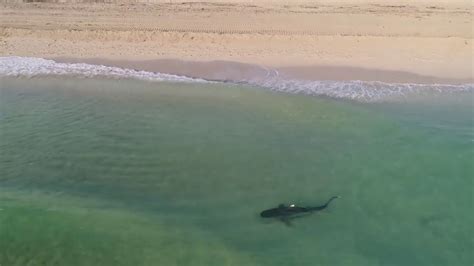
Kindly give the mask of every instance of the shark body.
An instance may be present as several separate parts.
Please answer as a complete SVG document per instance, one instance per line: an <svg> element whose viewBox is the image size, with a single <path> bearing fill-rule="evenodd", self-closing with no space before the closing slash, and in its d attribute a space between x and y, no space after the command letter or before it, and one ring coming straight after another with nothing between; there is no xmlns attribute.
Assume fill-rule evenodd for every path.
<svg viewBox="0 0 474 266"><path fill-rule="evenodd" d="M324 205L313 207L305 207L297 206L293 204L288 205L280 204L278 207L265 210L260 213L261 218L275 218L280 220L287 225L291 225L290 220L291 219L303 216L307 214L322 210L327 208L332 200L338 198L338 196L332 196Z"/></svg>

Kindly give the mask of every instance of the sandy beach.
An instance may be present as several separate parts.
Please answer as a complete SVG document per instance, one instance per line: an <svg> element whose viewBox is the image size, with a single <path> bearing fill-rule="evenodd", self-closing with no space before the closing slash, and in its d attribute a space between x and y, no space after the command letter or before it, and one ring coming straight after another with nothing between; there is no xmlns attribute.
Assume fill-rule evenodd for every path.
<svg viewBox="0 0 474 266"><path fill-rule="evenodd" d="M473 81L473 61L472 2L463 0L447 1L408 0L391 3L384 1L352 0L336 1L241 1L221 0L223 1L187 2L168 1L93 3L69 2L64 3L3 1L0 5L0 56L26 56L50 58L65 62L86 62L121 66L168 73L219 79L234 78L256 69L272 68L292 77L307 79L353 79L410 82L433 82L460 83Z"/></svg>

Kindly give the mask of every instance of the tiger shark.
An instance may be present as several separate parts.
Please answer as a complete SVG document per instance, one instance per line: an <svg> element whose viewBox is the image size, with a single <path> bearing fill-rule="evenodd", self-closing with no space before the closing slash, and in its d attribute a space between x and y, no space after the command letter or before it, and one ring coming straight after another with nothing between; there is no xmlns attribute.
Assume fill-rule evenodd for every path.
<svg viewBox="0 0 474 266"><path fill-rule="evenodd" d="M314 212L323 210L328 207L332 200L340 197L338 196L332 196L324 205L312 207L305 207L297 206L294 204L286 205L281 203L278 207L265 210L260 213L261 218L274 218L278 219L284 223L289 226L291 225L290 219L297 218Z"/></svg>

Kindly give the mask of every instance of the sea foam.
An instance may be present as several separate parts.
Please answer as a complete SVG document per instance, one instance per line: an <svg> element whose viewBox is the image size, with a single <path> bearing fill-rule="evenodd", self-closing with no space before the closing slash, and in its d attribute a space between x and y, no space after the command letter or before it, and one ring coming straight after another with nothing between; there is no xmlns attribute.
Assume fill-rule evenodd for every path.
<svg viewBox="0 0 474 266"><path fill-rule="evenodd" d="M31 77L49 75L67 75L83 77L99 77L122 78L133 78L141 80L154 81L188 82L208 82L202 79L192 78L182 76L144 71L115 67L82 63L60 63L50 60L40 58L24 57L19 57L13 56L11 57L0 57L0 76Z"/></svg>
<svg viewBox="0 0 474 266"><path fill-rule="evenodd" d="M377 102L389 99L408 97L414 94L438 94L468 92L474 92L474 84L461 84L457 85L441 84L424 84L402 83L389 83L377 81L362 81L358 80L346 81L323 81L297 80L285 79L277 77L268 77L261 80L252 80L247 83L266 88L275 91L299 94L323 96L334 98L354 100L364 102Z"/></svg>
<svg viewBox="0 0 474 266"><path fill-rule="evenodd" d="M296 80L281 78L276 71L270 71L266 77L246 80L232 81L227 82L257 86L274 91L310 95L325 96L333 98L348 99L364 102L377 102L389 99L403 97L407 97L412 94L431 93L447 93L474 92L474 84L471 83L467 84L451 85L447 84L421 84L399 83L390 83L375 81L328 81ZM194 82L202 83L216 81L209 81L202 79L175 75L99 65L80 63L60 63L50 60L39 58L11 56L13 57L0 57L0 76L31 77L49 75L66 75L84 77L92 77L129 78L149 81Z"/></svg>

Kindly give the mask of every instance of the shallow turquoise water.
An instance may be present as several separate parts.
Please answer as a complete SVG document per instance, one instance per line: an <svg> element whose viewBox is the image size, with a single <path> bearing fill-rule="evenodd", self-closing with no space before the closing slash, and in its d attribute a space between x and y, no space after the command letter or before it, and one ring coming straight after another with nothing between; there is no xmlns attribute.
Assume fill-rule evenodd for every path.
<svg viewBox="0 0 474 266"><path fill-rule="evenodd" d="M12 79L3 78L0 86L0 265L24 265L24 257L51 265L61 265L73 261L79 265L131 265L461 265L473 265L473 132L472 93L421 95L379 103L367 104L269 92L256 88L233 85L154 83L128 80L57 78ZM341 195L327 210L296 220L290 228L278 221L263 221L257 214L262 210L283 203L318 205L334 195ZM45 250L52 239L59 239L56 246L47 248L59 250L54 256ZM81 257L75 253L79 248L87 251ZM84 217L85 229L76 220ZM21 217L29 217L32 222L22 222ZM56 207L54 215L47 211L52 206Z"/></svg>

